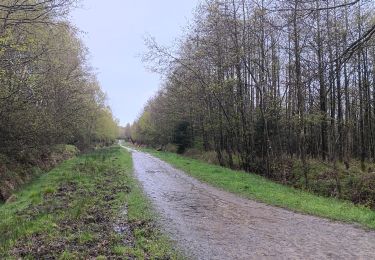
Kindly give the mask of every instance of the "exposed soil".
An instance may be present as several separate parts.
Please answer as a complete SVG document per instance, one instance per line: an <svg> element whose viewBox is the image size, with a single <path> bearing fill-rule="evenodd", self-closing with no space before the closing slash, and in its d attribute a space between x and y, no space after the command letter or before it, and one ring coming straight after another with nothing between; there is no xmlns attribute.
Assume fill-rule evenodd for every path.
<svg viewBox="0 0 375 260"><path fill-rule="evenodd" d="M136 176L141 182L146 193L151 199L155 207L160 214L160 224L189 258L198 259L339 259L375 259L375 232L362 229L355 226L297 213L238 197L230 193L222 191L200 182L175 169L166 163L150 155L133 150L133 159Z"/></svg>

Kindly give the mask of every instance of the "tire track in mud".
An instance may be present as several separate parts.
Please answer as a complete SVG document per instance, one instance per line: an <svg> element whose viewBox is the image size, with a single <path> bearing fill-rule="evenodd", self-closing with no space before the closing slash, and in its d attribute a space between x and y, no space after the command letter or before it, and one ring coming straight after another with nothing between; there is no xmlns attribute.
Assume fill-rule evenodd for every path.
<svg viewBox="0 0 375 260"><path fill-rule="evenodd" d="M148 154L132 150L135 175L136 175L160 216L160 225L172 239L190 259L375 259L375 232L362 229L355 226L297 213L239 197L233 194L219 190L188 176L181 171L175 169L168 164Z"/></svg>

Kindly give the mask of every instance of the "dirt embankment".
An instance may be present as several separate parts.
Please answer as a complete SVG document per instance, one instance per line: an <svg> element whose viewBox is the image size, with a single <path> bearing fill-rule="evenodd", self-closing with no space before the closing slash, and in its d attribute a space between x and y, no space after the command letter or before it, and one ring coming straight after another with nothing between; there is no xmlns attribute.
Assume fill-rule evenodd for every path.
<svg viewBox="0 0 375 260"><path fill-rule="evenodd" d="M14 197L13 193L21 186L33 179L34 177L42 172L47 171L51 169L63 161L73 157L78 154L78 150L75 146L67 145L57 145L51 150L44 153L38 152L20 155L18 159L10 158L4 155L0 154L0 202L4 202L8 200L13 201Z"/></svg>

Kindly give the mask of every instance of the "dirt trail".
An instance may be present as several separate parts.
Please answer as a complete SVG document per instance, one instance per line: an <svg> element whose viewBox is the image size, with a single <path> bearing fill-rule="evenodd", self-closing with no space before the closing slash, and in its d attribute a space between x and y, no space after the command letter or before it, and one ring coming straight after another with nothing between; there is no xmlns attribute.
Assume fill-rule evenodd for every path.
<svg viewBox="0 0 375 260"><path fill-rule="evenodd" d="M375 232L361 229L356 227L319 218L296 213L238 197L232 194L217 189L196 180L175 169L163 161L144 153L133 151L133 159L135 172L143 187L161 216L160 222L162 226L182 250L192 259L375 259Z"/></svg>

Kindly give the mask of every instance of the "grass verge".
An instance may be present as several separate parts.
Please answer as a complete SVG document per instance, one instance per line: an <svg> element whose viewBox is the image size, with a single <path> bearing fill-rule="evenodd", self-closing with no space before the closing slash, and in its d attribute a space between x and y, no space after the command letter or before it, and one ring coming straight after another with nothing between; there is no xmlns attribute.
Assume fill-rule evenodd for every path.
<svg viewBox="0 0 375 260"><path fill-rule="evenodd" d="M359 224L364 227L375 229L375 211L360 205L354 205L353 203L332 198L321 197L305 191L299 190L267 180L266 178L253 174L229 169L182 156L174 153L166 152L161 152L150 149L144 149L144 150L161 159L184 171L190 175L202 181L224 190L241 195L241 196L263 202L267 204L289 209L298 212L350 223Z"/></svg>
<svg viewBox="0 0 375 260"><path fill-rule="evenodd" d="M48 173L43 175L21 191L15 195L15 201L11 203L0 205L0 259L93 259L143 259L147 258L172 259L179 258L178 254L171 248L171 244L158 230L153 223L154 216L149 203L132 175L132 162L130 154L119 146L104 149L66 161Z"/></svg>

